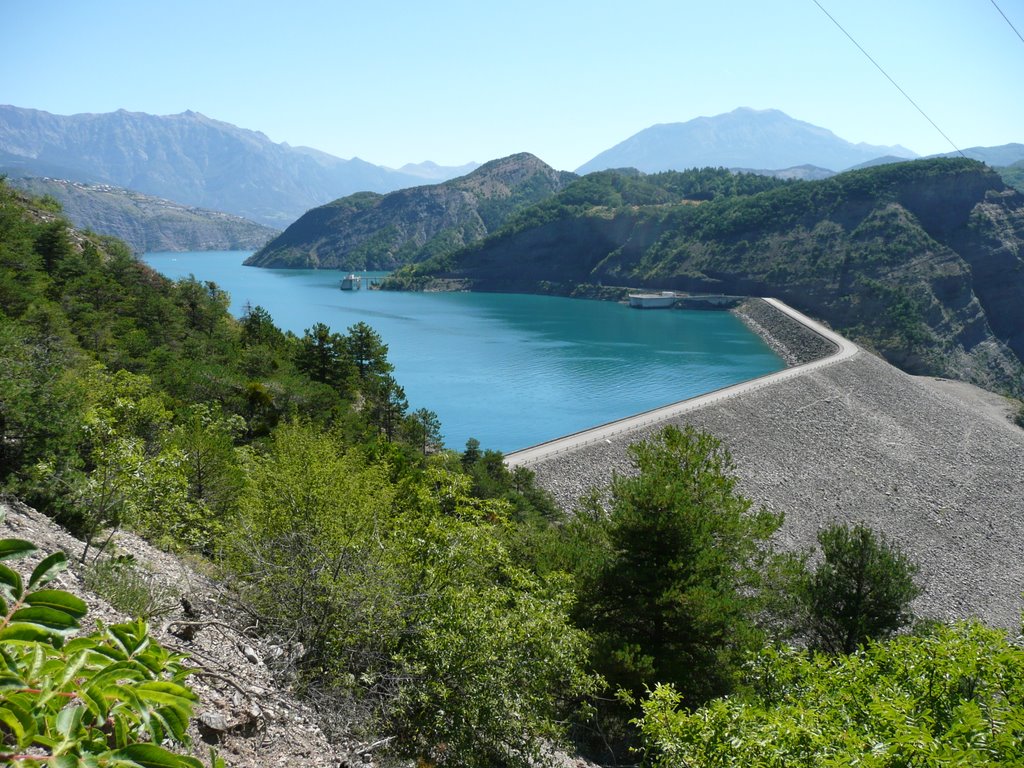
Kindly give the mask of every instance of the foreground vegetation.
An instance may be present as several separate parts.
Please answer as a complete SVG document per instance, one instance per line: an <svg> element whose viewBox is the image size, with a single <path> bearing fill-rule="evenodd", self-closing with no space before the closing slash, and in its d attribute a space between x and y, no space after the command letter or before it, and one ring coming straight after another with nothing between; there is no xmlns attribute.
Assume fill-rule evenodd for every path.
<svg viewBox="0 0 1024 768"><path fill-rule="evenodd" d="M644 736L647 764L660 767L699 766L709 768L779 766L810 768L859 765L874 768L905 766L1013 766L1024 762L1024 648L1010 644L1004 634L972 623L953 626L929 626L914 634L883 643L872 643L851 655L825 656L790 650L769 649L753 657L746 668L745 687L739 695L717 700L690 712L680 707L680 695L670 686L658 686L645 702L638 725Z"/></svg>
<svg viewBox="0 0 1024 768"><path fill-rule="evenodd" d="M508 471L500 455L471 440L460 454L440 446L438 418L426 409L410 413L380 337L361 322L341 333L319 323L300 336L279 330L265 309L250 307L238 321L227 314L227 297L212 283L166 281L132 258L122 244L73 232L56 214L0 186L0 454L0 484L77 531L89 544L81 558L98 566L112 531L128 526L162 547L206 557L266 630L302 649L292 668L281 670L348 730L384 735L394 754L433 766L526 766L545 761L552 745L571 740L601 761L619 764L637 758L631 747L666 765L711 741L687 719L730 706L748 707L715 734L725 766L745 740L764 742L766 719L783 724L800 692L827 685L809 670L858 668L866 654L901 653L883 673L907 686L937 649L919 637L959 644L943 675L960 675L956 691L1007 726L989 730L1001 745L1024 716L1019 686L984 682L987 668L969 666L996 646L995 633L937 628L935 634L887 639L909 623L915 569L891 544L863 527L826 529L814 568L805 554L778 554L770 542L781 521L739 494L729 452L709 434L671 428L632 449L633 473L611 479L610 493L565 516L522 469ZM59 642L80 616L75 598L60 598L70 619L22 612L18 637L0 628L0 651L8 673L19 676L28 649L47 658L55 679L77 681L67 649L98 649L106 639ZM20 714L26 679L17 691L0 684L1 753L18 754L31 728ZM35 731L87 727L101 715L50 698ZM933 743L870 724L864 730L884 754L925 755ZM175 722L131 731L141 744L153 746L189 716L180 701ZM874 682L829 676L836 699L857 701ZM166 657L151 664L161 681L182 684L181 659ZM22 598L21 582L2 570L7 608ZM135 623L114 633L139 644L146 628ZM822 710L823 722L848 722L849 714ZM1014 663L1018 651L1003 640L998 652ZM35 744L56 756L53 736ZM999 702L982 704L983 691L998 692Z"/></svg>
<svg viewBox="0 0 1024 768"><path fill-rule="evenodd" d="M184 682L190 672L183 656L172 654L153 641L143 620L106 627L66 642L87 612L84 601L65 591L45 587L68 565L65 554L58 552L45 557L32 569L27 581L19 571L0 564L0 652L3 664L0 680L0 728L4 736L0 749L0 761L17 768L38 768L42 766L116 765L125 768L201 768L201 761L169 751L161 744L184 745L189 741L186 731L197 697ZM36 553L33 543L17 539L0 539L0 560L22 559ZM213 755L212 768L223 768L223 762Z"/></svg>

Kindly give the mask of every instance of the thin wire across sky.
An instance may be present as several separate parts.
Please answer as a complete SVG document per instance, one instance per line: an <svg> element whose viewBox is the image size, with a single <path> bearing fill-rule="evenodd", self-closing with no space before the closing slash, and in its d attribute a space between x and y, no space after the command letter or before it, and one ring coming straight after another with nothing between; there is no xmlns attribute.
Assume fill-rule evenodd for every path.
<svg viewBox="0 0 1024 768"><path fill-rule="evenodd" d="M961 156L966 157L960 149L936 123L914 100L863 47L817 0L812 0L819 8L892 84L907 100Z"/></svg>
<svg viewBox="0 0 1024 768"><path fill-rule="evenodd" d="M992 4L1010 27L1021 41L1024 44L1024 37L1002 10L995 0L990 0Z"/></svg>

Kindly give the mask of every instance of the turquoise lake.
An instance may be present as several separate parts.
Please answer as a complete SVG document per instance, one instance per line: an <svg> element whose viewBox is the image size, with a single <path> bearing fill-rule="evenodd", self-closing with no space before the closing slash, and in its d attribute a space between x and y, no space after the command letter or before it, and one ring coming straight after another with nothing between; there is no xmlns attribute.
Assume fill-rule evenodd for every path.
<svg viewBox="0 0 1024 768"><path fill-rule="evenodd" d="M717 311L637 310L617 303L532 295L477 293L403 293L372 291L343 292L338 288L344 273L322 270L270 270L241 266L249 252L148 253L142 260L173 280L193 274L197 279L215 282L232 296L231 311L238 317L246 304L264 306L280 327L298 334L320 321L341 332L361 320L374 327L388 346L397 381L404 387L411 409L425 407L439 414L446 446L460 451L471 436L483 446L508 452L775 371L784 367L782 360L730 313Z"/></svg>

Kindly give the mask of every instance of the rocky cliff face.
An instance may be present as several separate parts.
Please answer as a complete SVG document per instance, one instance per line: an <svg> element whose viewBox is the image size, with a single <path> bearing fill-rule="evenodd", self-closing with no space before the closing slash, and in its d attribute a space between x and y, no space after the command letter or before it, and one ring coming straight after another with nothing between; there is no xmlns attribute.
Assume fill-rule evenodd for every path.
<svg viewBox="0 0 1024 768"><path fill-rule="evenodd" d="M961 378L991 388L1024 394L1024 195L1007 187L993 171L974 161L928 160L864 170L737 199L678 207L592 209L537 226L497 235L457 255L452 268L435 270L438 276L481 290L574 292L581 283L779 297L808 314L823 319L909 372Z"/></svg>
<svg viewBox="0 0 1024 768"><path fill-rule="evenodd" d="M967 227L955 235L953 245L970 266L974 291L996 336L1002 340L1024 361L1024 194L1013 190L993 191L987 193L984 201L973 208Z"/></svg>
<svg viewBox="0 0 1024 768"><path fill-rule="evenodd" d="M309 211L245 263L253 266L287 268L389 269L402 264L451 253L482 238L499 227L513 213L561 190L574 176L554 170L529 153L522 153L488 163L465 176L433 186L421 186L381 195L363 193L347 197Z"/></svg>
<svg viewBox="0 0 1024 768"><path fill-rule="evenodd" d="M37 196L50 195L60 203L64 213L76 227L123 239L136 253L162 251L237 250L256 250L277 234L278 230L229 214L181 205L170 201L107 185L92 185L56 179L29 178L10 180L11 184Z"/></svg>

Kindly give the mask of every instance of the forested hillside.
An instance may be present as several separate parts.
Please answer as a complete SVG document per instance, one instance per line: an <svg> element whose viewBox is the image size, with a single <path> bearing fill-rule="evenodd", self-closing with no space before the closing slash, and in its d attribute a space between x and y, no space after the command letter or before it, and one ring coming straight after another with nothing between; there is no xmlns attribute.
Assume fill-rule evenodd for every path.
<svg viewBox="0 0 1024 768"><path fill-rule="evenodd" d="M490 757L512 751L524 760L561 732L561 723L594 683L584 667L584 634L568 622L571 599L565 580L536 574L513 552L515 520L536 528L558 513L525 472L509 474L497 453L476 447L464 456L440 450L438 418L428 410L409 413L401 387L392 376L385 342L362 322L340 333L318 323L300 337L280 332L264 309L252 306L240 321L227 314L227 297L215 285L190 279L171 283L135 259L122 242L75 232L58 216L2 184L0 191L0 459L0 486L77 532L89 545L82 559L92 561L113 529L128 527L167 549L206 557L237 585L232 599L245 601L268 631L303 644L302 688L356 702L338 718L358 727L399 734L392 751L415 756L446 749L469 764L494 764ZM0 692L0 713L9 705Z"/></svg>
<svg viewBox="0 0 1024 768"><path fill-rule="evenodd" d="M1001 176L1006 183L1019 191L1024 192L1024 160L1020 160L1009 166L1003 167L998 169Z"/></svg>
<svg viewBox="0 0 1024 768"><path fill-rule="evenodd" d="M429 186L419 186L382 195L367 192L355 194L309 211L245 262L250 266L285 268L330 268L350 270L384 270L433 256L443 256L476 242L500 227L513 214L558 192L575 176L554 170L527 152L490 162L457 179Z"/></svg>
<svg viewBox="0 0 1024 768"><path fill-rule="evenodd" d="M398 273L389 285L416 289L436 277L479 290L546 291L571 293L585 286L622 286L702 292L777 296L810 315L823 319L908 372L958 377L991 388L1022 394L1024 386L1024 196L1004 184L996 173L975 160L934 159L886 165L850 172L824 180L758 187L750 182L709 195L685 188L647 200L627 190L637 186L666 188L680 178L724 184L726 171L707 170L680 176L660 173L638 180L609 172L585 177L554 198L521 213L488 239L447 259L431 261Z"/></svg>

